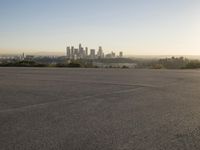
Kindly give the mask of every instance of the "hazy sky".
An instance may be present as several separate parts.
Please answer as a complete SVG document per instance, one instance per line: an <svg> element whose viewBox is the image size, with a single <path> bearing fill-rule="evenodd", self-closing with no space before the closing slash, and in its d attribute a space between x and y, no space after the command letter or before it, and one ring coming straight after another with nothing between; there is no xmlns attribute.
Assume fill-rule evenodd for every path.
<svg viewBox="0 0 200 150"><path fill-rule="evenodd" d="M96 48L101 45L107 53L112 50L117 51L123 50L125 54L154 55L172 55L170 54L196 55L200 55L200 0L0 0L0 53L15 52L22 52L55 51L64 53L66 42L70 45L78 46L79 43L90 48Z"/></svg>

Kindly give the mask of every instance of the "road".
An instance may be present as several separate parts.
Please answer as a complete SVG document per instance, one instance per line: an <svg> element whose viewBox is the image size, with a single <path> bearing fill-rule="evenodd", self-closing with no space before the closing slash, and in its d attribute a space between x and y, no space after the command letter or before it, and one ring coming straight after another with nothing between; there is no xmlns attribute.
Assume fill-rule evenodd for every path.
<svg viewBox="0 0 200 150"><path fill-rule="evenodd" d="M76 69L54 68L0 68L0 149L3 150L200 150L200 70L148 70L126 69Z"/></svg>

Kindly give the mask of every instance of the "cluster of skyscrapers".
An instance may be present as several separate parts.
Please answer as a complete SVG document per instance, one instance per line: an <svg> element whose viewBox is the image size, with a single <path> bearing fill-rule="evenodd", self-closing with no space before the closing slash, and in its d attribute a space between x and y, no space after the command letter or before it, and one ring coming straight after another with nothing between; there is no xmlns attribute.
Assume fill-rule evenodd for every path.
<svg viewBox="0 0 200 150"><path fill-rule="evenodd" d="M74 48L74 46L67 46L66 51L66 57L69 59L95 59L110 58L123 57L123 52L120 52L118 56L113 52L110 53L105 55L101 46L100 45L97 52L97 54L95 49L90 49L90 52L88 48L88 47L83 48L81 44L80 43L78 48Z"/></svg>

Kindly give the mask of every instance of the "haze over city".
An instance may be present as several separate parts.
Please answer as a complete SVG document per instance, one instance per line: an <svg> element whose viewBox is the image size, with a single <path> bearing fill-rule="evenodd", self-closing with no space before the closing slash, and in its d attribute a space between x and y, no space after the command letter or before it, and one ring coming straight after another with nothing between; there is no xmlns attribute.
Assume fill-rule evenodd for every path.
<svg viewBox="0 0 200 150"><path fill-rule="evenodd" d="M137 0L103 0L99 1L89 0L75 0L71 1L65 0L33 0L1 0L0 3L0 54L11 53L19 53L23 52L28 53L53 53L57 54L64 53L66 46L66 42L70 45L77 45L78 42L88 46L90 48L95 48L101 45L107 53L114 49L116 52L122 51L128 55L200 55L200 28L199 30L200 23L199 19L200 7L200 1L196 0Z"/></svg>

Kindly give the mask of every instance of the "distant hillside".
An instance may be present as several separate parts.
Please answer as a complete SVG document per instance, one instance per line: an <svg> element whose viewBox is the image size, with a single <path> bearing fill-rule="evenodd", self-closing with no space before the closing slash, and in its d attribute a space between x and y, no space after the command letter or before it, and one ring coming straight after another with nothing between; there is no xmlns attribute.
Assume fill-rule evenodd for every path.
<svg viewBox="0 0 200 150"><path fill-rule="evenodd" d="M139 59L137 58L146 59L161 59L175 57L182 57L190 59L199 59L200 61L200 55L128 55L130 56L126 56L133 59Z"/></svg>
<svg viewBox="0 0 200 150"><path fill-rule="evenodd" d="M66 54L64 52L58 51L59 52L51 51L46 52L42 51L36 52L30 51L30 52L22 51L14 52L10 50L11 51L7 50L0 50L0 56L13 56L20 55L24 52L26 56L27 55L44 56L63 56Z"/></svg>

